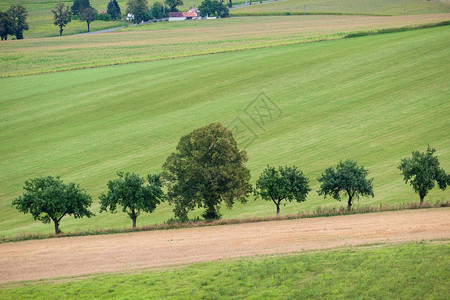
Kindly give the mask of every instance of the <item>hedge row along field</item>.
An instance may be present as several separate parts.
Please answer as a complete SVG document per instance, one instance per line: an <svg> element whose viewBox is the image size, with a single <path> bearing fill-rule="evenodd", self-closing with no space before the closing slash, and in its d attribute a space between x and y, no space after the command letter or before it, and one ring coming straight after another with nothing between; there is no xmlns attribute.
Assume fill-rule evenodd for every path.
<svg viewBox="0 0 450 300"><path fill-rule="evenodd" d="M105 182L121 170L145 174L158 172L168 153L173 152L180 137L205 124L218 121L229 127L238 118L248 124L257 137L246 147L253 183L266 165L297 165L310 178L318 178L322 170L340 160L351 158L367 168L376 185L375 199L361 200L361 204L397 203L417 201L417 196L409 186L404 184L397 168L399 161L415 149L426 149L428 143L438 150L437 154L444 170L450 169L448 80L447 64L449 53L448 42L450 35L447 27L433 28L340 40L143 63L14 78L2 78L0 149L1 164L0 193L0 236L13 236L21 232L50 233L53 228L32 221L30 216L19 214L11 205L11 200L19 195L25 179L50 174L61 175L65 182L78 182L96 199L105 188ZM102 214L90 219L64 221L65 232L94 229L100 224L104 228L129 227L129 221L125 214ZM263 128L256 126L244 111L257 100L262 90L282 112L266 122ZM222 210L224 219L272 215L274 207L270 202L256 201ZM340 203L312 194L304 204L287 204L281 211L286 214ZM172 208L161 204L152 215L140 215L140 225L162 223L172 216ZM442 192L436 189L427 198L431 201L448 199L448 191ZM202 211L194 211L189 217L199 216ZM310 189L317 190L319 185L314 182Z"/></svg>

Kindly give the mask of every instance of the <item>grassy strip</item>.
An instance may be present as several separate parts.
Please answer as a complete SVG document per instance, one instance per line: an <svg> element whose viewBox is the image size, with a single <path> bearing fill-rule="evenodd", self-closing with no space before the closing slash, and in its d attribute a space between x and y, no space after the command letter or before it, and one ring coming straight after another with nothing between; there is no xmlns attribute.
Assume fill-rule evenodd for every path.
<svg viewBox="0 0 450 300"><path fill-rule="evenodd" d="M364 13L339 12L319 12L321 11L313 12L305 12L299 11L295 12L239 12L231 11L230 15L234 17L255 16L274 16L307 15L335 15L366 16L392 16L387 14Z"/></svg>
<svg viewBox="0 0 450 300"><path fill-rule="evenodd" d="M86 278L71 278L60 281L47 280L0 286L0 299L90 299L95 298L108 299L112 298L155 299L169 298L182 299L268 299L352 298L389 299L444 299L448 297L448 277L450 273L450 246L448 241L437 243L424 242L395 245L363 246L327 251L318 251L294 255L250 258L204 263L181 267L128 273L121 273L97 275Z"/></svg>
<svg viewBox="0 0 450 300"><path fill-rule="evenodd" d="M235 52L239 51L260 49L291 45L305 44L317 42L329 41L355 37L388 33L401 32L427 28L446 26L450 25L450 20L437 22L418 25L369 30L357 31L354 32L330 34L298 40L265 42L261 44L250 44L245 43L237 46L235 48L223 49L218 48L210 50L206 50L201 48L192 53L186 53L163 56L165 55L150 58L146 57L129 57L116 61L101 61L94 64L91 61L84 64L77 64L70 66L64 65L45 70L31 70L17 71L14 73L7 72L0 74L0 78L13 77L17 77L27 75L32 75L52 73L64 71L68 71L97 68L116 65L122 65L136 63L175 59L201 56L215 54Z"/></svg>
<svg viewBox="0 0 450 300"><path fill-rule="evenodd" d="M135 228L109 229L101 229L63 233L58 235L52 234L21 234L17 236L9 238L4 238L0 239L0 243L15 242L28 240L67 237L111 234L136 232L175 229L225 225L251 223L284 220L292 220L296 219L324 217L348 215L361 214L379 212L435 208L450 207L450 201L438 201L434 203L426 202L420 206L417 202L407 203L403 203L396 205L385 204L381 203L377 206L361 205L349 211L343 207L325 207L319 206L311 211L300 211L299 213L274 216L228 219L216 220L203 220L198 218L187 221L180 221L172 218L162 224L155 224Z"/></svg>

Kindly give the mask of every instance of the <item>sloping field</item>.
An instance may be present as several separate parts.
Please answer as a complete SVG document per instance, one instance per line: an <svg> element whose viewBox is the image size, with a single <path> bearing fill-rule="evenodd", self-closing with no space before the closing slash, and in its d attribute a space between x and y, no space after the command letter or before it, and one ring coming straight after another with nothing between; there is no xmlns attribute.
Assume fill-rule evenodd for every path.
<svg viewBox="0 0 450 300"><path fill-rule="evenodd" d="M0 48L0 77L94 67L188 56L299 43L327 39L341 38L350 32L388 28L393 28L446 21L450 21L450 13L415 16L382 17L368 16L307 16L273 17L251 17L179 22L170 22L151 24L125 29L120 32L115 32L84 36L70 36L59 38L48 38L6 42Z"/></svg>
<svg viewBox="0 0 450 300"><path fill-rule="evenodd" d="M378 243L391 243L450 238L450 208L407 211L296 220L280 221L160 231L101 236L92 236L38 240L4 244L0 244L0 283L58 277L122 271L154 267L169 266L255 255L285 253Z"/></svg>
<svg viewBox="0 0 450 300"><path fill-rule="evenodd" d="M283 206L280 212L287 213L337 203L333 200L320 198L314 191L318 188L316 179L325 168L343 159L352 158L368 168L375 181L375 198L360 202L370 204L418 201L418 197L402 180L397 167L401 158L409 155L412 149L425 150L428 144L438 149L437 153L444 169L450 170L450 140L447 133L450 127L449 76L448 70L450 30L445 27L333 41L288 46L93 69L1 79L0 124L0 236L9 236L24 232L52 232L52 226L33 222L31 216L19 214L9 203L18 195L25 180L40 175L61 175L64 180L79 182L95 199L106 187L107 180L114 178L116 171L157 172L181 136L200 126L217 121L233 128L243 121L251 129L237 135L242 147L247 148L253 181L266 165L296 164L311 179L312 191L306 203ZM103 213L94 218L81 220L63 219L61 226L63 231L101 227L131 227L131 222L121 213L114 215ZM237 205L231 210L222 209L225 218L275 214L272 203L252 200L244 205ZM256 123L245 112L246 108L262 104L253 100L263 91L281 111ZM144 214L138 218L138 225L167 221L172 215L170 206L163 204L153 215ZM448 199L450 193L433 190L427 199ZM256 138L249 146L247 138Z"/></svg>
<svg viewBox="0 0 450 300"><path fill-rule="evenodd" d="M450 12L450 4L448 0L437 0L433 1L421 0L405 0L401 1L383 0L374 1L368 0L323 0L319 1L313 0L283 0L275 2L261 5L258 5L258 1L253 1L256 5L249 6L231 11L231 15L248 14L265 14L288 13L332 13L355 14L395 15L414 14L441 13L444 12Z"/></svg>

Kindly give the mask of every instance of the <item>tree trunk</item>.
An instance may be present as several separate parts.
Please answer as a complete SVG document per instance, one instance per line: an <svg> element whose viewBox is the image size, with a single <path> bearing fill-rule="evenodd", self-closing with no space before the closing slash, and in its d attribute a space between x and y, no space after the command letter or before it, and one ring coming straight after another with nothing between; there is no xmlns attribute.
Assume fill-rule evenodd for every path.
<svg viewBox="0 0 450 300"><path fill-rule="evenodd" d="M91 23L87 22L88 30L89 33L90 31L90 24Z"/></svg>
<svg viewBox="0 0 450 300"><path fill-rule="evenodd" d="M54 221L55 233L56 234L60 234L61 232L59 229L59 222L56 220L52 220Z"/></svg>
<svg viewBox="0 0 450 300"><path fill-rule="evenodd" d="M135 216L134 215L132 219L133 221L133 228L136 228L136 223L137 217Z"/></svg>
<svg viewBox="0 0 450 300"><path fill-rule="evenodd" d="M420 205L423 205L424 201L424 196L420 195Z"/></svg>
<svg viewBox="0 0 450 300"><path fill-rule="evenodd" d="M232 0L229 0L229 6L231 9L232 5Z"/></svg>
<svg viewBox="0 0 450 300"><path fill-rule="evenodd" d="M63 28L64 27L60 26L60 36L62 36Z"/></svg>
<svg viewBox="0 0 450 300"><path fill-rule="evenodd" d="M352 206L352 196L349 196L348 205L348 211L350 211Z"/></svg>
<svg viewBox="0 0 450 300"><path fill-rule="evenodd" d="M280 204L278 203L276 204L277 210L277 217L280 213Z"/></svg>

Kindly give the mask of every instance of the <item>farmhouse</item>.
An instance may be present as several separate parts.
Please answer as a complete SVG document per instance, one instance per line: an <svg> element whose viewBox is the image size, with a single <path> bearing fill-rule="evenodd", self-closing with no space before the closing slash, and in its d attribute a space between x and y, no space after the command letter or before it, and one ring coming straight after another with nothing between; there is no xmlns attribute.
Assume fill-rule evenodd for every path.
<svg viewBox="0 0 450 300"><path fill-rule="evenodd" d="M169 15L169 21L175 21L192 20L199 19L201 18L199 10L195 8L191 8L188 12L170 12Z"/></svg>

